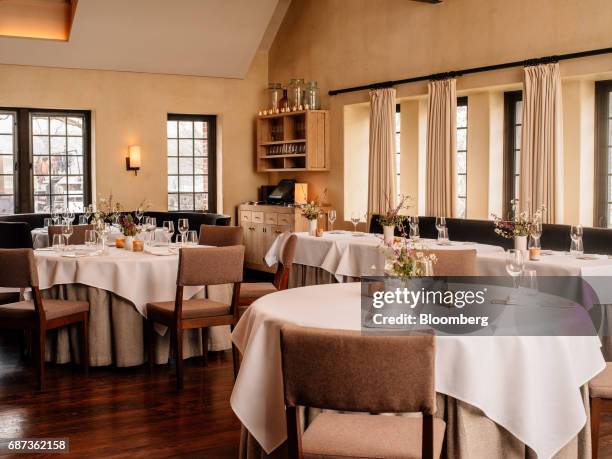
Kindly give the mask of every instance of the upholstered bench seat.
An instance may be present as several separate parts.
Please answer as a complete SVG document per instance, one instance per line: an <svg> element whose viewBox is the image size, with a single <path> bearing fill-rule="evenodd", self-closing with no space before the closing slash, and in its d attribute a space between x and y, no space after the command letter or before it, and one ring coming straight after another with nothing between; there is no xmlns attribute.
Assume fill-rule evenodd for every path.
<svg viewBox="0 0 612 459"><path fill-rule="evenodd" d="M302 438L302 445L305 459L334 458L420 458L422 450L422 420L420 416L411 417L378 415L374 416L358 414L342 414L331 412L323 412L315 418L311 425L305 431ZM445 430L445 423L440 419L434 417L434 458L440 457Z"/></svg>

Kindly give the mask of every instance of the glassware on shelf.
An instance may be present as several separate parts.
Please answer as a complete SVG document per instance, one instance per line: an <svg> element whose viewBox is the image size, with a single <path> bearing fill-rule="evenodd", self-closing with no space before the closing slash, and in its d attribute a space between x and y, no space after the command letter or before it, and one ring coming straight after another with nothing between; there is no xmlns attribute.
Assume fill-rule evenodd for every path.
<svg viewBox="0 0 612 459"><path fill-rule="evenodd" d="M313 80L308 82L308 84L305 89L304 105L307 105L309 109L316 110L320 110L320 92L316 81Z"/></svg>
<svg viewBox="0 0 612 459"><path fill-rule="evenodd" d="M299 106L303 106L304 79L291 79L288 88L288 94L289 108L293 110L299 108Z"/></svg>
<svg viewBox="0 0 612 459"><path fill-rule="evenodd" d="M279 110L285 110L289 108L289 103L288 92L287 88L282 88L282 93L283 93L281 98L279 101Z"/></svg>
<svg viewBox="0 0 612 459"><path fill-rule="evenodd" d="M280 83L270 83L268 87L268 108L274 110L280 109L279 103L283 96L283 91Z"/></svg>

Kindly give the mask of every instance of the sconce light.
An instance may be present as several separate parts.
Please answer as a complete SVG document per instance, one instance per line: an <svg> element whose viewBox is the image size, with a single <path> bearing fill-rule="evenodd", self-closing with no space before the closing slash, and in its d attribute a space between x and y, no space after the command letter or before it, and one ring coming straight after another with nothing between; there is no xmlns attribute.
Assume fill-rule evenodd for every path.
<svg viewBox="0 0 612 459"><path fill-rule="evenodd" d="M126 158L126 169L129 171L134 171L136 176L139 169L140 169L141 163L141 147L138 145L130 145L128 149L128 155Z"/></svg>

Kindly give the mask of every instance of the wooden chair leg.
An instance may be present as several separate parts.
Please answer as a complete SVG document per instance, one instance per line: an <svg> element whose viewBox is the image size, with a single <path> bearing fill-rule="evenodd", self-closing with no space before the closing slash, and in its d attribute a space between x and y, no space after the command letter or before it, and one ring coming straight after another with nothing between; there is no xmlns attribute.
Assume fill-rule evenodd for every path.
<svg viewBox="0 0 612 459"><path fill-rule="evenodd" d="M89 339L89 335L88 331L89 327L88 315L86 312L83 319L81 323L81 363L84 373L88 375L89 367L89 345L88 341Z"/></svg>
<svg viewBox="0 0 612 459"><path fill-rule="evenodd" d="M173 345L175 356L176 366L177 389L180 390L183 388L183 363L182 340L183 336L182 329L179 327L174 330L173 339L174 337L174 347Z"/></svg>
<svg viewBox="0 0 612 459"><path fill-rule="evenodd" d="M207 366L208 364L208 345L209 329L207 328L202 328L201 331L202 356L204 365Z"/></svg>
<svg viewBox="0 0 612 459"><path fill-rule="evenodd" d="M147 347L148 357L148 365L149 373L151 374L153 370L155 361L155 352L154 329L154 322L151 320L145 320L146 336Z"/></svg>
<svg viewBox="0 0 612 459"><path fill-rule="evenodd" d="M46 332L45 328L41 326L37 330L38 335L37 338L37 349L38 379L38 386L41 391L44 389L45 369L46 343Z"/></svg>
<svg viewBox="0 0 612 459"><path fill-rule="evenodd" d="M592 459L597 459L598 457L599 438L600 426L601 410L602 402L601 398L591 398L590 401L591 408L590 412L591 420L591 432L592 454Z"/></svg>

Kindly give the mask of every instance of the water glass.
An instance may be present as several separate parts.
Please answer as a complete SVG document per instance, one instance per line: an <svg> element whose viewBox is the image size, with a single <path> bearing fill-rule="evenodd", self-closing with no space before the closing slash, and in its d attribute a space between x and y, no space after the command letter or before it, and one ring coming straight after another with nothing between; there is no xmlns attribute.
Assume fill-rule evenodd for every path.
<svg viewBox="0 0 612 459"><path fill-rule="evenodd" d="M189 222L187 218L181 218L179 219L178 220L178 229L182 236L183 234L183 238L184 240L186 234L189 229Z"/></svg>
<svg viewBox="0 0 612 459"><path fill-rule="evenodd" d="M198 245L199 241L197 233L197 231L193 230L187 232L187 238L186 242L187 244L192 246L194 245Z"/></svg>
<svg viewBox="0 0 612 459"><path fill-rule="evenodd" d="M535 296L538 292L538 288L537 271L533 269L528 269L523 271L520 280L520 286L525 290L527 294L531 296Z"/></svg>
<svg viewBox="0 0 612 459"><path fill-rule="evenodd" d="M446 221L445 217L436 217L436 223L435 221L436 228L437 228L439 232L441 229L446 227Z"/></svg>
<svg viewBox="0 0 612 459"><path fill-rule="evenodd" d="M332 209L330 209L328 213L328 221L330 225L330 231L334 230L333 229L334 222L335 222L337 217L337 213L336 210Z"/></svg>
<svg viewBox="0 0 612 459"><path fill-rule="evenodd" d="M66 220L66 221L62 227L62 233L65 237L67 246L69 244L69 240L72 235L74 231L74 229L71 221L70 220Z"/></svg>
<svg viewBox="0 0 612 459"><path fill-rule="evenodd" d="M581 255L584 253L582 237L576 239L572 238L570 246L570 254L573 255Z"/></svg>
<svg viewBox="0 0 612 459"><path fill-rule="evenodd" d="M91 230L87 229L89 230L85 230L85 245L88 247L93 247L95 246L97 242L97 238L95 230Z"/></svg>
<svg viewBox="0 0 612 459"><path fill-rule="evenodd" d="M53 221L52 218L44 218L44 228L49 228L47 227L51 226Z"/></svg>
<svg viewBox="0 0 612 459"><path fill-rule="evenodd" d="M518 278L522 272L524 267L525 259L524 261L523 251L515 249L509 249L506 253L506 271L511 277L512 275L513 285L516 290L518 287L518 283L517 285Z"/></svg>
<svg viewBox="0 0 612 459"><path fill-rule="evenodd" d="M449 229L444 226L442 226L442 227L438 229L438 242L441 243L448 243L449 241L448 230Z"/></svg>
<svg viewBox="0 0 612 459"><path fill-rule="evenodd" d="M62 252L65 248L64 238L63 234L54 234L53 237L52 241L52 245L53 249L57 252Z"/></svg>
<svg viewBox="0 0 612 459"><path fill-rule="evenodd" d="M420 239L419 222L418 216L413 216L409 218L409 238L413 241L417 241Z"/></svg>
<svg viewBox="0 0 612 459"><path fill-rule="evenodd" d="M187 244L185 244L186 240L186 236L184 234L180 233L176 235L175 240L175 245L179 247L183 247Z"/></svg>

